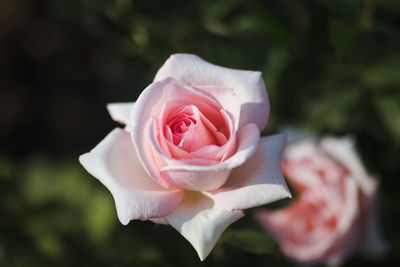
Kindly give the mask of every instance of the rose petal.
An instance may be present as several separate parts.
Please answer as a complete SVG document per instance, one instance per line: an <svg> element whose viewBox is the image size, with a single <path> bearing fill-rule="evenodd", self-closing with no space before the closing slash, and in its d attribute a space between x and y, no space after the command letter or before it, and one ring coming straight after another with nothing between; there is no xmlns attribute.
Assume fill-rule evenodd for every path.
<svg viewBox="0 0 400 267"><path fill-rule="evenodd" d="M239 70L227 68L215 65L205 61L196 55L184 54L175 54L170 57L159 70L156 75L154 81L159 81L168 77L172 77L178 80L193 86L206 86L210 85L219 86L232 89L239 98L241 102L241 107L239 127L240 128L250 123L255 123L261 131L266 126L269 114L269 104L263 80L260 72Z"/></svg>
<svg viewBox="0 0 400 267"><path fill-rule="evenodd" d="M338 261L354 248L354 244L357 239L358 229L352 229L355 220L359 211L357 206L358 194L356 182L351 178L347 177L343 182L340 188L325 186L323 185L319 188L313 187L301 193L299 197L289 206L283 209L272 211L262 211L256 215L263 227L273 235L278 241L283 252L288 256L304 263L315 263L323 260ZM325 225L324 218L332 216L337 219L335 226ZM338 191L342 194L341 198L337 195Z"/></svg>
<svg viewBox="0 0 400 267"><path fill-rule="evenodd" d="M320 261L326 259L329 264L335 264L336 266L340 265L344 258L356 248L361 234L362 227L356 223L356 220L360 214L360 208L358 204L359 196L356 181L352 178L348 179L345 179L343 187L344 195L343 203L339 204L336 196L328 202L335 203L341 207L337 208L343 213L339 215L339 221L334 235L325 238L321 238L319 243L313 248L319 251L325 247L326 247L327 251L323 254L319 253L316 254ZM307 257L306 253L303 254Z"/></svg>
<svg viewBox="0 0 400 267"><path fill-rule="evenodd" d="M221 105L225 111L228 111L235 120L234 123L235 126L234 129L237 130L239 126L240 116L241 104L240 99L232 89L223 87L218 87L213 85L209 85L207 86L196 86L196 88L198 88L204 91L209 93L215 97Z"/></svg>
<svg viewBox="0 0 400 267"><path fill-rule="evenodd" d="M193 105L189 105L184 107L183 111L192 114L192 118L196 120L196 124L194 124L184 133L179 136L180 140L174 143L183 149L188 152L191 152L197 150L202 147L208 145L213 144L217 142L216 140L215 133L207 126L206 122L207 120L197 107ZM175 132L175 136L179 137L178 136Z"/></svg>
<svg viewBox="0 0 400 267"><path fill-rule="evenodd" d="M344 175L349 172L340 164L334 160L318 147L318 142L314 139L310 138L294 142L286 147L282 159L282 167L287 178L300 194L303 190L308 190L311 188L318 188L330 186L333 188L340 188L340 184Z"/></svg>
<svg viewBox="0 0 400 267"><path fill-rule="evenodd" d="M377 178L373 178L373 184L374 188L373 189L372 195L364 195L362 198L362 212L364 216L362 219L366 220L366 233L363 237L361 248L361 252L367 256L371 258L378 258L387 252L388 248L388 244L384 239L380 230L380 225L378 220L377 207L377 193L379 185L379 182ZM368 219L363 219L366 217Z"/></svg>
<svg viewBox="0 0 400 267"><path fill-rule="evenodd" d="M187 192L182 202L176 210L165 218L167 222L186 238L190 242L197 252L202 262L208 255L225 229L231 224L243 216L242 211L228 211L222 208L214 206L213 200L199 192Z"/></svg>
<svg viewBox="0 0 400 267"><path fill-rule="evenodd" d="M270 203L285 198L291 197L291 194L286 184L283 176L281 172L280 161L280 155L285 144L286 136L281 134L262 138L258 149L256 153L242 165L233 170L227 183L221 188L211 193L212 197L217 205L225 208L229 210L250 208Z"/></svg>
<svg viewBox="0 0 400 267"><path fill-rule="evenodd" d="M79 159L80 163L84 166L87 171L98 179L109 189L114 198L118 216L122 224L126 225L130 220L137 219L144 220L163 217L171 213L178 205L184 196L184 192L179 190L165 190L152 180L146 173L137 158L136 153L130 138L130 134L127 131L117 128L107 135L91 152L81 155Z"/></svg>
<svg viewBox="0 0 400 267"><path fill-rule="evenodd" d="M108 111L110 115L113 120L121 123L128 126L130 121L130 114L134 105L135 102L128 102L124 103L110 103L106 106Z"/></svg>
<svg viewBox="0 0 400 267"><path fill-rule="evenodd" d="M301 160L305 158L312 158L319 157L320 152L321 153L318 149L316 141L313 139L301 139L303 140L296 141L287 146L284 151L283 156L286 160L292 162Z"/></svg>
<svg viewBox="0 0 400 267"><path fill-rule="evenodd" d="M323 150L330 155L336 160L342 164L348 169L351 174L355 179L362 190L364 194L371 195L374 193L374 188L375 188L373 179L369 176L359 158L354 147L355 143L350 137L340 139L331 137L326 137L321 140L320 145Z"/></svg>
<svg viewBox="0 0 400 267"><path fill-rule="evenodd" d="M220 145L208 145L201 148L191 153L195 158L206 158L219 161L224 161L233 155L236 151L237 146L236 141L236 136L233 124L232 119L224 110L221 110L221 114L225 119L228 125L226 127L229 132L230 139L226 140L225 136L214 127L210 122L205 119L205 122L208 122L210 131L214 133L215 139L219 139L220 141L216 142ZM222 137L218 138L220 134Z"/></svg>
<svg viewBox="0 0 400 267"><path fill-rule="evenodd" d="M152 159L152 156L148 148L148 142L146 141L146 137L144 133L144 129L147 121L151 118L152 114L152 108L156 106L159 100L163 95L163 91L162 89L173 81L172 79L166 79L164 80L150 84L141 94L133 107L130 120L131 124L131 137L136 149L138 157L144 168L149 175L151 177L163 187L168 188L168 183L163 180L160 175L159 172Z"/></svg>
<svg viewBox="0 0 400 267"><path fill-rule="evenodd" d="M177 188L181 188L189 190L204 191L215 190L225 183L232 169L241 165L255 153L258 147L259 139L259 128L254 124L248 124L239 131L238 136L238 148L236 153L228 159L218 164L205 166L197 165L191 165L187 164L186 160L182 160L178 161L164 157L164 159L167 163L165 167L161 168L160 172L164 179ZM152 148L156 151L161 149L154 143L154 139L149 141L152 143ZM163 153L159 151L159 155L163 156Z"/></svg>
<svg viewBox="0 0 400 267"><path fill-rule="evenodd" d="M151 221L157 224L168 225L167 221L163 218L156 218L154 219L150 219Z"/></svg>
<svg viewBox="0 0 400 267"><path fill-rule="evenodd" d="M174 105L183 106L193 104L197 106L202 113L207 116L213 116L215 109L219 110L220 107L217 101L209 94L202 91L186 85L172 78L169 78L153 83L144 90L137 100L132 110L131 117L131 134L133 142L137 150L138 157L148 174L163 187L168 187L168 184L160 175L158 166L154 162L154 157L158 157L153 152L154 148L151 150L148 138L149 122L154 115L157 119L161 114L161 118L167 117L163 110L164 109L170 110L172 108L165 108L164 103L171 104L171 101ZM167 156L165 152L160 149L158 145L155 145L162 156ZM158 143L154 141L153 145ZM222 116L217 112L218 116ZM211 119L215 121L217 119Z"/></svg>

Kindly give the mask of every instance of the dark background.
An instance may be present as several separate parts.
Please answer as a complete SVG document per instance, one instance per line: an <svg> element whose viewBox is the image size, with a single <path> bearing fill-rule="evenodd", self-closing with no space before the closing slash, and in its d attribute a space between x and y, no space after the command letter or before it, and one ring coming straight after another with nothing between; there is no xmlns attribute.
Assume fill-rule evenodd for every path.
<svg viewBox="0 0 400 267"><path fill-rule="evenodd" d="M352 135L356 138L359 152L369 171L381 177L379 208L383 233L390 245L389 253L379 261L367 261L355 255L345 265L354 266L400 264L400 191L399 187L400 137L400 1L394 0L292 0L274 1L252 0L142 1L122 0L0 0L0 266L195 266L199 265L218 266L251 265L266 266L292 266L277 250L273 241L253 233L258 227L252 219L252 211L247 212L248 216L231 226L204 263L200 263L194 250L173 228L137 221L123 227L118 221L111 195L100 183L85 172L78 162L78 156L94 147L116 125L106 112L105 103L119 101L133 101L152 80L157 70L170 54L179 52L194 53L213 63L233 68L259 70L263 72L271 104L270 122L263 134L275 133L288 126L323 134Z"/></svg>

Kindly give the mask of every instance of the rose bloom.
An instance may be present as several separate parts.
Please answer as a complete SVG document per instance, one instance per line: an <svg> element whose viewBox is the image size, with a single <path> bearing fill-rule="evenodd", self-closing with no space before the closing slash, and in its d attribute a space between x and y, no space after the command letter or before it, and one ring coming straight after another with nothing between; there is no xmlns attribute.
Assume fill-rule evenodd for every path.
<svg viewBox="0 0 400 267"><path fill-rule="evenodd" d="M145 88L135 103L116 103L107 105L113 119L126 125L125 129L118 128L109 133L92 151L81 156L79 161L86 169L109 189L115 201L118 216L122 224L126 225L131 219L152 220L153 222L170 225L183 235L195 248L201 260L205 259L224 230L231 224L243 216L242 209L251 208L291 196L280 169L280 155L286 139L285 135L278 135L260 138L260 131L266 126L269 114L269 104L264 84L260 72L230 69L211 64L194 55L176 54L168 59L155 76L154 82Z"/></svg>
<svg viewBox="0 0 400 267"><path fill-rule="evenodd" d="M299 194L288 207L272 211L261 211L257 214L257 218L263 227L276 238L284 254L298 262L307 263L322 263L339 264L351 251L360 250L372 256L382 254L385 250L385 245L378 231L374 209L374 200L378 185L377 179L368 175L355 152L353 141L349 138L338 139L331 137L325 137L318 143L313 139L306 139L292 143L285 149L282 159L282 168L284 174Z"/></svg>

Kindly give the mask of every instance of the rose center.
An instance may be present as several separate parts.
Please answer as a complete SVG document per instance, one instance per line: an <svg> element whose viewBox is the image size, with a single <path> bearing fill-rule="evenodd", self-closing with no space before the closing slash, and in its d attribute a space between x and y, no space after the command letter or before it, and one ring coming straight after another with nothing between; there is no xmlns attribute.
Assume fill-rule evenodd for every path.
<svg viewBox="0 0 400 267"><path fill-rule="evenodd" d="M164 125L164 135L168 141L179 147L187 152L192 152L209 145L221 145L225 144L227 140L223 133L219 132L215 126L209 120L199 109L196 105L186 105L176 109L167 116L166 122Z"/></svg>
<svg viewBox="0 0 400 267"><path fill-rule="evenodd" d="M197 120L196 119L185 114L183 115L185 116L181 117L174 118L168 123L168 127L170 128L172 134L176 134L180 135L185 133L186 132L197 123Z"/></svg>

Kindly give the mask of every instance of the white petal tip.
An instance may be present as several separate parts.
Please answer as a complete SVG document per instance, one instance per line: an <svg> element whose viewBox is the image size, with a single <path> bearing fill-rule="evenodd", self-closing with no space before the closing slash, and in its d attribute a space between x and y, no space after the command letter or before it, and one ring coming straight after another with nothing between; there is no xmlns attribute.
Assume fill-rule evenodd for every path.
<svg viewBox="0 0 400 267"><path fill-rule="evenodd" d="M229 211L223 208L215 206L213 201L207 196L194 191L186 194L185 198L177 209L166 218L167 222L185 237L191 244L196 251L201 261L204 261L211 251L226 228L243 216L242 210L234 211Z"/></svg>
<svg viewBox="0 0 400 267"><path fill-rule="evenodd" d="M121 224L125 226L129 224L130 220L127 220L120 218L119 219L121 223Z"/></svg>
<svg viewBox="0 0 400 267"><path fill-rule="evenodd" d="M128 225L131 220L134 220L134 218L130 218L127 213L122 211L122 209L121 209L117 198L115 198L116 209L117 211L117 216L122 225L126 226L127 225Z"/></svg>
<svg viewBox="0 0 400 267"><path fill-rule="evenodd" d="M108 111L110 115L113 120L125 125L129 125L130 115L131 111L134 105L134 102L125 102L123 103L110 103L106 104L106 108Z"/></svg>
<svg viewBox="0 0 400 267"><path fill-rule="evenodd" d="M80 155L78 159L81 165L85 167L86 164L88 160L89 156L90 158L90 153L91 152Z"/></svg>

